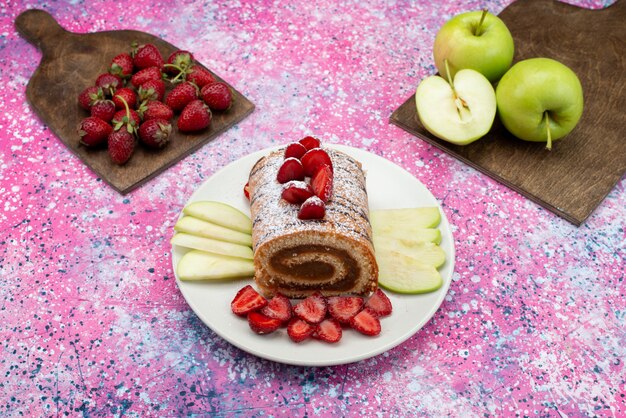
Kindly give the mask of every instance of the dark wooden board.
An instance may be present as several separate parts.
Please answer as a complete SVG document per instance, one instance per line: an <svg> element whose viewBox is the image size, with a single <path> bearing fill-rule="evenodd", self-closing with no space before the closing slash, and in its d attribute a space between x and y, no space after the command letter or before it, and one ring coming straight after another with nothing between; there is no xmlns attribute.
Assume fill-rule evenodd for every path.
<svg viewBox="0 0 626 418"><path fill-rule="evenodd" d="M38 115L62 141L69 148L87 165L105 181L124 195L149 180L240 121L254 110L254 104L231 86L233 93L233 106L227 112L214 112L211 127L194 135L181 134L175 127L175 117L170 144L155 152L138 145L130 161L121 167L111 163L106 150L91 150L79 144L77 129L81 119L88 116L88 112L80 108L77 102L77 95L88 86L93 85L98 75L107 71L113 57L122 52L128 52L133 41L139 44L153 43L159 49L165 59L178 48L152 35L139 31L127 30L80 34L65 31L48 13L41 10L28 10L18 16L14 24L22 36L41 50L42 56L40 64L29 81L26 91L27 99ZM212 73L218 81L224 80Z"/></svg>
<svg viewBox="0 0 626 418"><path fill-rule="evenodd" d="M582 83L585 101L583 115L578 125L568 136L553 144L552 152L545 149L545 144L522 141L509 134L497 119L491 131L482 139L466 146L456 146L432 136L420 123L416 113L414 94L391 115L390 121L409 132L441 149L518 192L576 225L583 223L626 172L626 71L624 54L626 50L626 1L622 0L603 10L586 10L552 0L519 0L506 8L500 15L513 35L516 50L514 61L541 56L555 59L574 69Z"/></svg>

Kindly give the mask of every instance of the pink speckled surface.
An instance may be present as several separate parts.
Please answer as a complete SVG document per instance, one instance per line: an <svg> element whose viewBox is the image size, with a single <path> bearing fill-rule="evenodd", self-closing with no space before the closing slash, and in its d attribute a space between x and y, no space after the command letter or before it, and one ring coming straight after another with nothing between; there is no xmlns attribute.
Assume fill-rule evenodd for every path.
<svg viewBox="0 0 626 418"><path fill-rule="evenodd" d="M431 45L438 27L456 12L483 8L498 14L510 1L427 2L379 1L223 2L136 0L131 7L111 1L4 2L0 7L0 68L3 91L0 112L0 416L358 416L626 416L626 307L624 286L626 247L626 192L623 178L583 226L575 227L487 177L388 123L388 116L409 96L421 78L432 72ZM385 157L413 173L440 201L454 229L457 252L456 271L447 298L431 322L408 341L380 356L354 364L322 368L293 367L261 360L223 341L196 318L177 289L171 266L169 240L175 218L192 192L216 170L250 152L298 138L308 132L329 141L359 147ZM138 29L158 35L174 45L193 51L197 58L233 84L258 106L250 117L142 187L123 198L96 177L37 118L25 100L25 85L38 64L40 53L17 34L12 23L21 11L34 7L47 9L65 29L80 33L116 29ZM595 8L610 4L607 0L571 0L573 4Z"/></svg>

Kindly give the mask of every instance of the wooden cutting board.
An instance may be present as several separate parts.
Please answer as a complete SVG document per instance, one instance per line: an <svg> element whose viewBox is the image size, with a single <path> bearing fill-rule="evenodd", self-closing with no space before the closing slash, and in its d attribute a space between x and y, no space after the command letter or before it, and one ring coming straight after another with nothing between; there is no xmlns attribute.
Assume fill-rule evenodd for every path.
<svg viewBox="0 0 626 418"><path fill-rule="evenodd" d="M585 103L582 117L578 125L568 136L553 144L552 152L545 149L545 144L528 142L517 139L507 132L496 118L493 128L484 138L466 146L456 146L436 138L426 131L417 118L414 94L391 115L391 122L452 155L578 226L589 216L626 172L626 1L622 0L603 10L588 10L551 0L519 0L506 8L500 15L512 34L516 48L514 62L533 57L548 57L558 60L574 70L582 83Z"/></svg>
<svg viewBox="0 0 626 418"><path fill-rule="evenodd" d="M227 112L214 112L211 127L194 135L181 134L175 127L175 116L170 144L160 150L150 150L138 145L134 154L127 164L120 166L111 163L106 149L91 150L79 144L77 128L81 120L89 113L78 106L77 97L83 89L93 84L98 75L107 72L112 58L120 53L129 51L134 40L139 44L152 43L158 48L165 59L178 48L150 34L131 30L112 31L83 34L72 33L65 30L47 13L41 10L28 10L18 16L14 24L21 35L41 50L42 58L39 66L28 83L26 95L29 102L39 116L61 140L69 148L87 165L105 181L124 195L149 180L240 121L254 110L254 104L231 86L233 93L233 106ZM217 80L224 81L218 76L213 73Z"/></svg>

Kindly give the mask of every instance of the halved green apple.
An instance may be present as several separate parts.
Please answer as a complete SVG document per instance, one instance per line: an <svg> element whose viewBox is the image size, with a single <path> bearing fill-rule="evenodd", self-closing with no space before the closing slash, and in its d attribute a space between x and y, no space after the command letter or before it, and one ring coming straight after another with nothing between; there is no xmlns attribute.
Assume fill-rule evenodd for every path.
<svg viewBox="0 0 626 418"><path fill-rule="evenodd" d="M211 201L198 201L190 204L184 207L183 212L185 214L220 226L247 234L251 234L252 230L252 223L249 216L229 205L221 202Z"/></svg>
<svg viewBox="0 0 626 418"><path fill-rule="evenodd" d="M251 277L254 275L254 265L253 260L217 254L196 250L192 250L183 255L177 266L177 275L180 280L187 281L214 280L221 280Z"/></svg>
<svg viewBox="0 0 626 418"><path fill-rule="evenodd" d="M227 242L248 246L252 246L252 238L250 234L238 231L232 229L199 219L193 216L184 216L178 220L174 227L177 232L181 232Z"/></svg>
<svg viewBox="0 0 626 418"><path fill-rule="evenodd" d="M176 233L171 240L171 244L187 248L200 250L213 253L249 259L253 259L253 252L251 247L224 241L183 233Z"/></svg>

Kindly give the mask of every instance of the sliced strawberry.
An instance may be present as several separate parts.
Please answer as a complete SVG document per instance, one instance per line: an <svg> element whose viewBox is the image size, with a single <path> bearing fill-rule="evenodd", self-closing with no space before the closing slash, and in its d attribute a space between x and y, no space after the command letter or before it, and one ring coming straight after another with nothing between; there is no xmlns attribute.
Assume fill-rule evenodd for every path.
<svg viewBox="0 0 626 418"><path fill-rule="evenodd" d="M372 313L378 317L386 316L392 314L392 306L391 302L385 293L379 288L370 296L370 297L364 306L369 309Z"/></svg>
<svg viewBox="0 0 626 418"><path fill-rule="evenodd" d="M303 166L305 175L310 177L314 175L321 166L325 165L329 166L332 171L332 164L331 159L327 152L320 148L315 148L308 151L301 157L301 161Z"/></svg>
<svg viewBox="0 0 626 418"><path fill-rule="evenodd" d="M320 219L324 218L325 214L325 204L320 198L316 196L312 196L303 203L302 204L298 213L298 218L302 220L313 219Z"/></svg>
<svg viewBox="0 0 626 418"><path fill-rule="evenodd" d="M297 204L301 204L310 197L314 195L313 190L309 184L303 181L292 180L286 183L285 182L281 197L291 203Z"/></svg>
<svg viewBox="0 0 626 418"><path fill-rule="evenodd" d="M248 285L240 289L231 303L231 309L233 313L243 316L251 312L262 308L268 304L268 301L254 289L251 285Z"/></svg>
<svg viewBox="0 0 626 418"><path fill-rule="evenodd" d="M255 333L260 334L268 334L278 329L281 325L282 321L267 316L255 311L252 311L247 315L248 323L250 327Z"/></svg>
<svg viewBox="0 0 626 418"><path fill-rule="evenodd" d="M334 296L328 298L327 301L328 311L331 316L342 324L348 324L353 317L360 312L364 305L363 298L356 296Z"/></svg>
<svg viewBox="0 0 626 418"><path fill-rule="evenodd" d="M375 336L379 334L381 330L381 325L379 319L368 309L362 309L357 315L352 318L350 322L350 326L357 331L365 335L371 336Z"/></svg>
<svg viewBox="0 0 626 418"><path fill-rule="evenodd" d="M319 140L318 139L311 136L308 136L303 138L298 142L301 144L308 150L310 150L314 148L319 148L321 144Z"/></svg>
<svg viewBox="0 0 626 418"><path fill-rule="evenodd" d="M287 328L287 332L291 340L297 343L305 340L311 336L316 329L316 326L309 323L299 318L293 318L289 323Z"/></svg>
<svg viewBox="0 0 626 418"><path fill-rule="evenodd" d="M313 191L315 195L325 202L329 202L328 201L332 195L333 187L333 173L330 167L326 165L322 165L314 174L311 179L311 186Z"/></svg>
<svg viewBox="0 0 626 418"><path fill-rule="evenodd" d="M250 200L249 183L246 183L246 184L243 189L244 195L248 201Z"/></svg>
<svg viewBox="0 0 626 418"><path fill-rule="evenodd" d="M342 335L342 330L341 326L338 321L333 318L327 318L322 321L317 327L313 335L317 339L330 343L336 343L341 339Z"/></svg>
<svg viewBox="0 0 626 418"><path fill-rule="evenodd" d="M278 292L273 298L269 300L268 304L259 311L261 313L271 318L277 319L284 323L290 320L293 314L292 307L290 300L284 295Z"/></svg>
<svg viewBox="0 0 626 418"><path fill-rule="evenodd" d="M303 145L301 143L293 142L295 143L290 143L285 150L284 158L295 158L299 159L307 152L307 148Z"/></svg>
<svg viewBox="0 0 626 418"><path fill-rule="evenodd" d="M292 180L304 180L304 175L303 168L301 163L298 159L294 158L286 158L280 168L279 168L277 176L277 181L282 184Z"/></svg>
<svg viewBox="0 0 626 418"><path fill-rule="evenodd" d="M310 296L309 296L295 305L293 309L295 314L300 318L312 324L319 324L324 318L326 316L327 310L325 298L318 292L317 292Z"/></svg>

